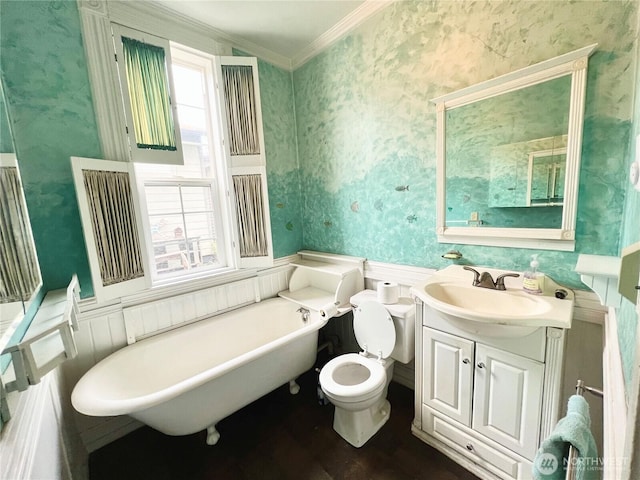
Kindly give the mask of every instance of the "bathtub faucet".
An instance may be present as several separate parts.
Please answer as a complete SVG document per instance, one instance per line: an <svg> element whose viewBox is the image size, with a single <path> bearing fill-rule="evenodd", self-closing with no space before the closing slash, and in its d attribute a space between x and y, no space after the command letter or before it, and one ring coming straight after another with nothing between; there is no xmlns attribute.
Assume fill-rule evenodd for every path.
<svg viewBox="0 0 640 480"><path fill-rule="evenodd" d="M301 313L302 321L306 323L309 319L310 315L310 311L307 308L301 307L296 311L299 313Z"/></svg>

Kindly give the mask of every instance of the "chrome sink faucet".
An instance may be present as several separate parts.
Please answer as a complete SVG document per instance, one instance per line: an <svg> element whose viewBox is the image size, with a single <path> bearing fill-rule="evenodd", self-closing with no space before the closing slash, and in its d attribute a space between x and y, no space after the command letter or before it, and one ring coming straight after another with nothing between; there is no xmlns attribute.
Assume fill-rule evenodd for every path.
<svg viewBox="0 0 640 480"><path fill-rule="evenodd" d="M463 268L474 273L474 279L472 285L474 286L502 291L506 290L504 282L505 277L518 277L521 275L514 273L509 273L503 274L497 277L495 283L490 273L485 271L481 274L476 270L468 266L464 266Z"/></svg>

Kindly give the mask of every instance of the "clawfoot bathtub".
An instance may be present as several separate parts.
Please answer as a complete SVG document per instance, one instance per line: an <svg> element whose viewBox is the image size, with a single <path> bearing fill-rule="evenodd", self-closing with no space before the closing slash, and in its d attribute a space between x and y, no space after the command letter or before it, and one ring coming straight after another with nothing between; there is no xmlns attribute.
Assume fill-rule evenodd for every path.
<svg viewBox="0 0 640 480"><path fill-rule="evenodd" d="M281 385L290 382L291 393L297 393L298 387L294 379L312 367L316 358L318 330L327 322L314 311L306 322L298 311L298 305L280 298L273 298L182 327L141 341L119 350L97 364L82 377L73 390L71 403L81 413L94 416L128 415L168 435L188 435L204 429L208 430L207 443L213 446L220 438L214 424Z"/></svg>

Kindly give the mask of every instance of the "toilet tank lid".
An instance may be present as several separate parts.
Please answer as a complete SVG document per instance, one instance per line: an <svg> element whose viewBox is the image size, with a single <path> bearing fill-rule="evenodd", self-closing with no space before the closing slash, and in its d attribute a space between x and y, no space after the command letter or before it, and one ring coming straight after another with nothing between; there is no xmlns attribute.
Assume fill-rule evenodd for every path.
<svg viewBox="0 0 640 480"><path fill-rule="evenodd" d="M399 319L412 318L415 316L415 305L412 299L408 297L399 297L398 302L394 304L382 304L389 312L391 316ZM350 298L350 303L355 306L356 306L365 301L377 301L377 292L374 290L364 290L354 295Z"/></svg>

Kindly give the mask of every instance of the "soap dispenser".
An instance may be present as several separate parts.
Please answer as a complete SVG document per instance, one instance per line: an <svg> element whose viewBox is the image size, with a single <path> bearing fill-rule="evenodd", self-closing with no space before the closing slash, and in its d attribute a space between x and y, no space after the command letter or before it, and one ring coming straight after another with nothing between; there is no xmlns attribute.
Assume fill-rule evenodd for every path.
<svg viewBox="0 0 640 480"><path fill-rule="evenodd" d="M535 254L531 256L530 269L525 272L523 276L523 290L527 292L527 293L539 295L543 293L543 288L544 274L538 271L539 265L538 256L539 255Z"/></svg>

